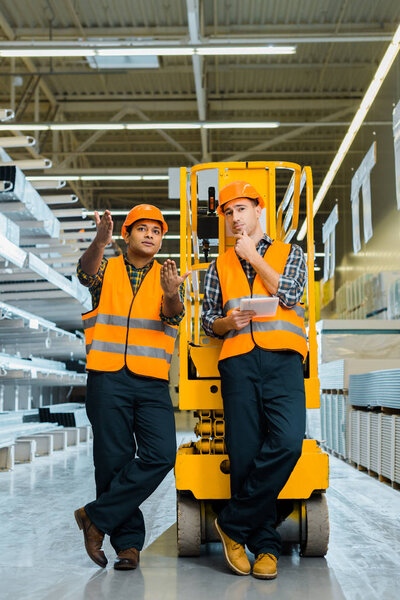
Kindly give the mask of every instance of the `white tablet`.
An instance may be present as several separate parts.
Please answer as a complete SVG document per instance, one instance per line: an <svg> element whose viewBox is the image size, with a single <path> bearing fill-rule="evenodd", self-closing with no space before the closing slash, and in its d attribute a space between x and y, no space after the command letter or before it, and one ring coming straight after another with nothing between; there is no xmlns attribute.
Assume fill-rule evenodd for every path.
<svg viewBox="0 0 400 600"><path fill-rule="evenodd" d="M240 310L251 310L256 312L256 317L270 317L275 315L278 307L279 299L275 297L267 297L248 298L240 300Z"/></svg>

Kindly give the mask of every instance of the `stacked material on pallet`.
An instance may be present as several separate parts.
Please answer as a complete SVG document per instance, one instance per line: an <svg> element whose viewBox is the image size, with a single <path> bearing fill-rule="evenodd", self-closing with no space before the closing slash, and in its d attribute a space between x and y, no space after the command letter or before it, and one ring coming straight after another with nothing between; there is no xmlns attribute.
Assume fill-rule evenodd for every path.
<svg viewBox="0 0 400 600"><path fill-rule="evenodd" d="M348 418L349 406L347 402L347 395L342 389L342 393L338 392L321 393L321 406L320 410L321 432L322 443L325 448L334 452L344 459L348 458Z"/></svg>
<svg viewBox="0 0 400 600"><path fill-rule="evenodd" d="M351 405L369 407L383 407L395 409L400 409L400 369L388 369L386 370L350 376L349 391L349 401Z"/></svg>
<svg viewBox="0 0 400 600"><path fill-rule="evenodd" d="M365 359L400 359L400 320L389 320L383 321L368 319L370 320L322 320L316 323L317 335L319 364L348 358Z"/></svg>
<svg viewBox="0 0 400 600"><path fill-rule="evenodd" d="M17 355L21 358L28 358L33 355L37 357L47 357L63 359L85 359L85 345L83 335L79 332L72 333L60 328L56 327L55 323L26 311L0 301L0 349L7 354Z"/></svg>
<svg viewBox="0 0 400 600"><path fill-rule="evenodd" d="M55 386L86 385L86 374L74 371L66 370L66 365L57 361L50 361L43 359L32 358L30 359L21 359L15 356L11 356L4 353L0 353L0 366L2 381L3 384L11 383L14 384L33 384L43 386Z"/></svg>
<svg viewBox="0 0 400 600"><path fill-rule="evenodd" d="M51 238L58 238L60 233L60 223L47 205L19 168L15 166L0 166L0 180L5 184L5 188L0 195L0 210L4 215L12 220L17 222L23 232L27 234L29 233L47 235ZM3 150L1 153L7 155Z"/></svg>
<svg viewBox="0 0 400 600"><path fill-rule="evenodd" d="M85 404L67 403L64 404L54 405L39 408L39 417L41 422L50 422L57 423L66 427L77 427L86 426L90 424L86 413Z"/></svg>
<svg viewBox="0 0 400 600"><path fill-rule="evenodd" d="M374 371L378 371L390 369L400 369L400 359L364 359L353 358L349 359L342 359L321 364L319 368L319 378L321 390L349 390L349 380L351 375L364 374Z"/></svg>
<svg viewBox="0 0 400 600"><path fill-rule="evenodd" d="M307 410L307 435L320 441L324 447L345 459L349 458L349 414L351 410L351 403L348 398L349 384L350 377L354 374L367 374L371 371L380 369L384 370L388 368L400 370L400 360L396 359L387 360L381 359L344 359L321 364L319 368L319 375L321 392L319 418L319 424L312 413L317 411Z"/></svg>
<svg viewBox="0 0 400 600"><path fill-rule="evenodd" d="M389 289L388 310L388 319L400 319L400 278L398 278L392 282Z"/></svg>
<svg viewBox="0 0 400 600"><path fill-rule="evenodd" d="M349 460L359 466L395 484L400 484L400 416L353 409L349 414Z"/></svg>
<svg viewBox="0 0 400 600"><path fill-rule="evenodd" d="M393 282L400 277L400 271L382 271L374 276L366 283L367 313L366 317L377 319L388 319L388 309L390 293L390 287Z"/></svg>
<svg viewBox="0 0 400 600"><path fill-rule="evenodd" d="M13 411L11 412L0 412L0 444L6 440L10 440L13 443L18 436L26 436L32 434L42 433L55 429L54 422L26 422L24 418L24 411Z"/></svg>

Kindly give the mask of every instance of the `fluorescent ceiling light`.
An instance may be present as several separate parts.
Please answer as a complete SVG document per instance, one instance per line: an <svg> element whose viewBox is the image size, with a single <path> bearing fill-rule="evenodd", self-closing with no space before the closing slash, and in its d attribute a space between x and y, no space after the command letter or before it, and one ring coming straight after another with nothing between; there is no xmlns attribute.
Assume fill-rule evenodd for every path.
<svg viewBox="0 0 400 600"><path fill-rule="evenodd" d="M204 122L201 126L205 129L221 129L242 128L246 129L251 128L274 128L279 127L280 123L275 121L275 122L221 122Z"/></svg>
<svg viewBox="0 0 400 600"><path fill-rule="evenodd" d="M181 236L180 235L170 234L169 235L168 233L163 236L163 239L168 240L180 240ZM113 235L113 239L115 240L119 240L124 238L120 235ZM115 217L115 213L111 208L110 211L112 216L114 215ZM125 210L124 215L126 215L128 211L126 211ZM163 215L165 215L165 213L163 210Z"/></svg>
<svg viewBox="0 0 400 600"><path fill-rule="evenodd" d="M389 45L367 90L355 115L322 183L314 200L313 207L313 215L315 216L332 183L332 182L346 155L367 114L369 109L374 101L379 90L384 80L400 49L400 25L399 25ZM306 234L307 223L305 218L297 237L299 241L303 240Z"/></svg>
<svg viewBox="0 0 400 600"><path fill-rule="evenodd" d="M115 210L111 208L112 209L109 209L112 215L117 216L125 216L129 213L129 208L123 209L115 209ZM162 210L162 212L163 216L167 216L180 215L180 211L178 210ZM88 216L93 216L94 214L94 210L87 210L83 209L83 214L87 215ZM103 212L103 209L98 209L98 212Z"/></svg>
<svg viewBox="0 0 400 600"><path fill-rule="evenodd" d="M96 130L100 129L107 130L121 130L126 129L126 125L122 123L86 123L82 124L78 123L54 123L49 125L49 129L54 131L61 130L82 130L80 129L89 130Z"/></svg>
<svg viewBox="0 0 400 600"><path fill-rule="evenodd" d="M100 56L171 56L190 56L196 53L196 49L189 47L173 47L147 48L144 47L140 48L99 48L95 53Z"/></svg>
<svg viewBox="0 0 400 600"><path fill-rule="evenodd" d="M274 128L279 127L280 123L276 121L244 122L225 122L200 121L196 122L171 122L151 123L149 122L141 123L46 123L0 124L0 131L31 131L88 130L108 130L112 131L123 130L179 130L208 129L234 129Z"/></svg>
<svg viewBox="0 0 400 600"><path fill-rule="evenodd" d="M203 46L196 48L196 53L203 56L210 55L288 55L296 53L296 46L276 46L269 45L265 46Z"/></svg>
<svg viewBox="0 0 400 600"><path fill-rule="evenodd" d="M126 124L126 130L143 130L166 129L201 129L201 122L195 123L191 122L183 123L132 123Z"/></svg>
<svg viewBox="0 0 400 600"><path fill-rule="evenodd" d="M191 56L198 55L202 56L241 55L290 55L296 53L296 46L290 45L250 44L243 45L221 44L210 45L206 44L200 45L151 46L131 47L120 44L114 47L94 45L64 45L58 44L57 46L44 43L38 45L26 44L25 48L20 42L14 48L9 41L6 47L0 47L0 57L16 57L20 58L29 57L91 57L102 56L107 57L114 56Z"/></svg>
<svg viewBox="0 0 400 600"><path fill-rule="evenodd" d="M65 174L61 175L53 175L27 176L26 179L32 182L39 181L59 181L61 176L64 181L151 181L168 181L168 175L106 175L72 175Z"/></svg>

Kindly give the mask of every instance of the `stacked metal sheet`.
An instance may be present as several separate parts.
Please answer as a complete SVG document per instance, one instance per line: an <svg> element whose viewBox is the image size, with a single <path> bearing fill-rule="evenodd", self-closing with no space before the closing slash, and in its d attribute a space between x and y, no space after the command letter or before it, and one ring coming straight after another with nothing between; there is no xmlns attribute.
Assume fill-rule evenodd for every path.
<svg viewBox="0 0 400 600"><path fill-rule="evenodd" d="M348 425L347 420L348 408L346 395L342 393L332 392L323 392L321 395L321 407L320 411L321 419L321 434L324 447L336 453L343 458L347 458L348 454L348 446L347 433Z"/></svg>
<svg viewBox="0 0 400 600"><path fill-rule="evenodd" d="M362 467L394 483L400 484L400 416L354 409L349 412L349 460Z"/></svg>
<svg viewBox="0 0 400 600"><path fill-rule="evenodd" d="M30 233L35 235L44 234L52 238L59 237L60 231L60 222L55 216L41 197L19 168L14 166L0 166L0 181L5 182L8 184L5 190L0 195L0 209L2 213L18 222L22 231L26 234Z"/></svg>
<svg viewBox="0 0 400 600"><path fill-rule="evenodd" d="M347 390L349 387L349 379L350 375L357 374L366 373L374 371L392 369L400 369L400 359L364 359L351 358L347 359L342 359L324 363L319 366L319 374L320 386L322 390Z"/></svg>
<svg viewBox="0 0 400 600"><path fill-rule="evenodd" d="M39 416L41 422L50 422L57 423L60 425L68 427L78 427L85 426L90 424L86 413L85 404L65 403L66 404L53 405L39 408Z"/></svg>
<svg viewBox="0 0 400 600"><path fill-rule="evenodd" d="M72 333L57 327L54 322L41 318L36 315L0 301L0 351L10 355L16 355L21 358L28 358L32 356L62 359L85 359L85 354L84 336L79 333Z"/></svg>
<svg viewBox="0 0 400 600"><path fill-rule="evenodd" d="M73 371L66 370L65 364L59 362L59 366L55 369L53 365L45 366L44 362L34 358L30 360L22 359L2 353L0 353L0 368L1 382L4 384L32 385L33 384L43 386L81 386L86 384L86 374ZM55 361L47 361L51 363Z"/></svg>
<svg viewBox="0 0 400 600"><path fill-rule="evenodd" d="M349 392L349 402L354 406L377 407L384 407L396 409L400 409L400 369L386 369L388 370L378 371L357 375L350 375Z"/></svg>

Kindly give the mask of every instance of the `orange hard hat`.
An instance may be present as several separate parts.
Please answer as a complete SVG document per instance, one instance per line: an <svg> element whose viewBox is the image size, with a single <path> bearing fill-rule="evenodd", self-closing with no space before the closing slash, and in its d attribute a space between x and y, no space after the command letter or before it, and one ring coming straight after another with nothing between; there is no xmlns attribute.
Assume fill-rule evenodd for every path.
<svg viewBox="0 0 400 600"><path fill-rule="evenodd" d="M219 204L217 208L218 215L222 215L224 213L223 209L223 205L232 200L241 198L245 198L257 201L260 207L264 208L265 204L263 199L256 189L249 183L242 181L234 181L223 187L219 192Z"/></svg>
<svg viewBox="0 0 400 600"><path fill-rule="evenodd" d="M128 214L123 224L121 230L121 234L124 238L126 231L126 227L139 220L143 219L150 220L154 220L162 223L163 235L168 231L168 226L160 210L156 206L148 204L141 204L134 207Z"/></svg>

